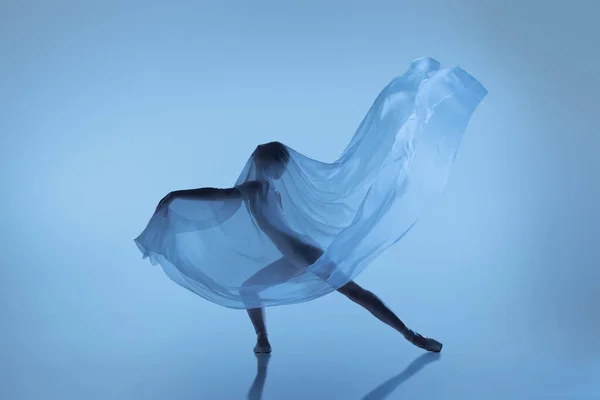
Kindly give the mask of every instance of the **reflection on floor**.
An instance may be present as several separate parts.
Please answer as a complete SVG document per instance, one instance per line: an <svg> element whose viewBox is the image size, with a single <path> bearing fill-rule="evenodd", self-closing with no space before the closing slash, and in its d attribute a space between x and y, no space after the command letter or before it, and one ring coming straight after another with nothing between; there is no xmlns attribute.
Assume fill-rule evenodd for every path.
<svg viewBox="0 0 600 400"><path fill-rule="evenodd" d="M388 398L399 386L417 373L428 364L440 359L441 353L426 353L416 358L399 374L387 380L362 397L362 400L383 400ZM261 400L263 391L267 376L268 366L271 354L256 354L257 364L257 373L248 393L247 400Z"/></svg>

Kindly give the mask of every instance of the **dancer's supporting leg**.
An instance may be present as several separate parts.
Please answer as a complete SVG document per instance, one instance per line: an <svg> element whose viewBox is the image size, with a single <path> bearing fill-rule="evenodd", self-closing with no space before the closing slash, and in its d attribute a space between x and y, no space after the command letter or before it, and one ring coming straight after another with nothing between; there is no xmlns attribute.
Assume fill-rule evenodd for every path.
<svg viewBox="0 0 600 400"><path fill-rule="evenodd" d="M248 306L247 312L254 327L257 337L257 342L253 352L258 353L271 353L271 346L268 338L265 317L265 311L263 307L255 307L260 304L260 288L275 284L280 284L298 275L302 270L292 264L284 258L281 258L276 261L268 265L260 270L244 282L240 290L240 294Z"/></svg>

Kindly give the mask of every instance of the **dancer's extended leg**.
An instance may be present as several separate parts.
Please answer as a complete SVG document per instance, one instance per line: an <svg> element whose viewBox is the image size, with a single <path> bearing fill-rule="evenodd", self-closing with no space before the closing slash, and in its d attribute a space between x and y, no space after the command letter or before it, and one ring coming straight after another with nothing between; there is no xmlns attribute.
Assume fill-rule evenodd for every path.
<svg viewBox="0 0 600 400"><path fill-rule="evenodd" d="M364 289L352 280L349 283L337 290L354 302L362 306L380 320L398 331L409 341L415 345L428 351L440 352L442 348L442 344L434 339L424 337L408 328L374 293Z"/></svg>
<svg viewBox="0 0 600 400"><path fill-rule="evenodd" d="M380 320L398 331L409 341L415 345L426 350L436 352L441 352L442 344L433 339L424 337L408 328L376 295L369 291L364 289L353 281L350 282L337 290L356 303L362 306ZM315 263L323 254L323 250L306 243L298 243L296 247L298 253L308 265ZM330 271L319 278L326 280L336 270L333 264L326 270Z"/></svg>

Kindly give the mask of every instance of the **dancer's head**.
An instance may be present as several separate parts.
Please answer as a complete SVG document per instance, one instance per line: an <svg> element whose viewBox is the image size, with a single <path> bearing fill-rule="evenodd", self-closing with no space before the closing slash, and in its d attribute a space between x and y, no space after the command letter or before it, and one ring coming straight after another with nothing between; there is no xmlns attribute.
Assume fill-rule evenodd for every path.
<svg viewBox="0 0 600 400"><path fill-rule="evenodd" d="M257 146L252 154L256 166L259 172L267 177L278 179L282 176L290 159L290 155L285 145L279 142L271 142Z"/></svg>

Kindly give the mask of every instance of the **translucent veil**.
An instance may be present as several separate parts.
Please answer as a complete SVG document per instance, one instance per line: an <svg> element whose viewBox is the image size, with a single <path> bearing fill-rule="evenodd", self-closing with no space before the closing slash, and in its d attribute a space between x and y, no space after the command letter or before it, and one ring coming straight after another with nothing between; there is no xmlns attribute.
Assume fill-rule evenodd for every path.
<svg viewBox="0 0 600 400"><path fill-rule="evenodd" d="M477 80L459 67L441 68L436 59L422 58L413 61L405 74L394 79L382 90L347 146L338 159L330 164L314 160L288 147L290 160L282 177L274 182L290 228L300 238L325 250L316 262L300 271L289 263L256 223L247 200L174 200L168 208L155 213L145 229L135 241L142 253L154 264L160 264L167 275L178 284L213 302L229 308L253 308L304 302L330 293L353 279L377 256L404 236L416 222L424 207L443 190L471 114L488 92ZM243 183L257 178L256 166L250 156L235 185L240 187ZM262 272L263 277L249 285L248 279Z"/></svg>

